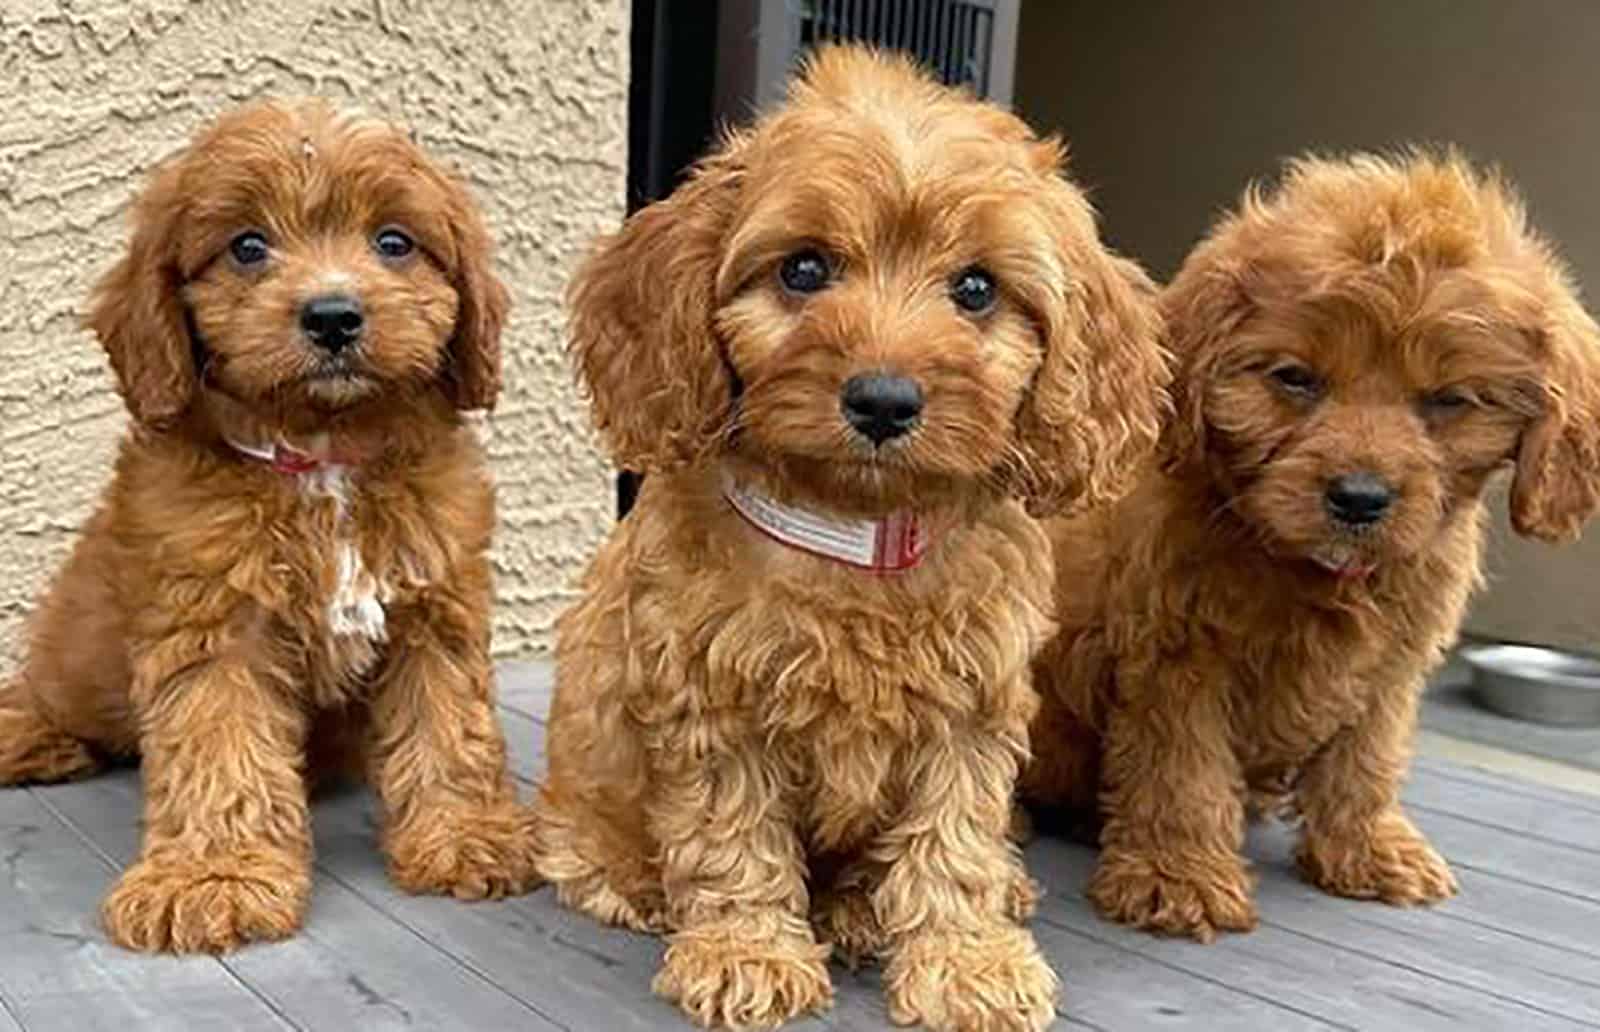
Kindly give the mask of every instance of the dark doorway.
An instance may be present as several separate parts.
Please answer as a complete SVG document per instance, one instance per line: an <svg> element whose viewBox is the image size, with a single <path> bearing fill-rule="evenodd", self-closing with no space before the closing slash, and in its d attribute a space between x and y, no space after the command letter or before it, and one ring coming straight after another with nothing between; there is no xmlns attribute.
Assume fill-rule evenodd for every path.
<svg viewBox="0 0 1600 1032"><path fill-rule="evenodd" d="M697 157L707 149L715 133L714 105L720 0L632 0L631 67L629 94L629 152L626 213L630 214L670 194ZM636 496L640 477L624 470L617 480L618 517L626 516Z"/></svg>

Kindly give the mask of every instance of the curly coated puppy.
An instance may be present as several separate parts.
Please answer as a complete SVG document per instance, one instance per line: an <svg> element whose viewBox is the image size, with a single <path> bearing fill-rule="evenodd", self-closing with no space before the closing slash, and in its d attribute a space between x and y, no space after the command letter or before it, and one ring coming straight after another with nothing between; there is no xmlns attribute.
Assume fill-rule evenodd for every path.
<svg viewBox="0 0 1600 1032"><path fill-rule="evenodd" d="M306 780L354 743L384 806L383 843L394 879L405 888L475 898L521 890L532 884L531 819L517 809L493 704L489 640L492 487L480 446L459 413L495 400L506 293L491 271L489 235L471 199L396 129L310 103L257 105L226 115L160 168L136 202L128 251L100 282L87 320L106 350L133 422L123 438L109 490L32 620L30 648L19 674L0 691L0 784L83 776L112 755L142 756L145 831L140 855L105 901L102 916L114 941L144 950L213 951L293 933L308 906L312 858Z"/></svg>
<svg viewBox="0 0 1600 1032"><path fill-rule="evenodd" d="M1025 794L1047 802L1091 805L1098 784L1105 821L1090 895L1104 916L1146 928L1205 940L1257 922L1241 842L1248 804L1266 799L1293 809L1303 824L1297 860L1305 879L1331 893L1407 905L1440 900L1457 891L1450 869L1402 812L1399 799L1424 680L1456 636L1469 595L1479 585L1487 486L1498 469L1512 467L1511 514L1519 532L1548 540L1573 537L1600 499L1600 340L1559 258L1531 228L1511 188L1453 156L1298 160L1271 196L1251 192L1191 255L1161 302L1175 359L1177 420L1163 440L1164 463L1112 512L1054 526L1061 632L1036 665L1044 705L1035 726L1036 766L1026 775Z"/></svg>
<svg viewBox="0 0 1600 1032"><path fill-rule="evenodd" d="M811 59L780 109L727 140L672 197L637 214L581 267L572 290L574 350L601 432L621 465L649 471L637 505L592 563L579 601L560 621L547 780L540 793L539 868L567 903L606 921L672 933L656 987L701 1023L762 1027L829 1004L829 946L853 957L882 956L891 1015L940 1029L1038 1029L1051 1021L1058 983L1019 919L1030 910L1033 889L1007 836L1009 807L1036 705L1028 662L1051 628L1049 541L1018 499L1042 511L1107 499L1157 436L1166 375L1152 289L1139 268L1102 248L1089 204L1061 175L1063 152L1005 112L933 83L905 61L855 49L828 49Z"/></svg>

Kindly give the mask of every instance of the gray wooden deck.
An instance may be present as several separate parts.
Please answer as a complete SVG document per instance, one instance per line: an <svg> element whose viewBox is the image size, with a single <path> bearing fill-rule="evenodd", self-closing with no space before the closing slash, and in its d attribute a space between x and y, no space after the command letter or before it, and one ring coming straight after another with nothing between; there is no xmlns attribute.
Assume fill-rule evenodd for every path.
<svg viewBox="0 0 1600 1032"><path fill-rule="evenodd" d="M220 958L148 958L108 945L94 917L100 897L137 848L137 775L126 771L75 784L0 793L0 1032L177 1029L562 1029L584 1032L688 1028L647 986L663 947L655 940L603 928L556 906L548 891L505 903L471 905L402 895L388 885L374 841L370 799L358 791L330 798L317 807L318 872L309 926L297 938ZM1327 898L1292 877L1285 835L1266 828L1250 844L1261 874L1262 928L1209 947L1156 939L1098 921L1080 895L1093 858L1087 849L1044 840L1029 849L1031 871L1051 890L1033 927L1068 987L1058 1027L1114 1029L1481 1029L1512 1030L1600 1028L1600 800L1425 758L1418 762L1408 793L1413 815L1459 872L1463 896L1436 910L1410 912ZM527 783L541 769L546 670L532 665L505 669L502 693L517 775ZM888 1027L875 974L838 971L836 1009L794 1028L882 1029Z"/></svg>

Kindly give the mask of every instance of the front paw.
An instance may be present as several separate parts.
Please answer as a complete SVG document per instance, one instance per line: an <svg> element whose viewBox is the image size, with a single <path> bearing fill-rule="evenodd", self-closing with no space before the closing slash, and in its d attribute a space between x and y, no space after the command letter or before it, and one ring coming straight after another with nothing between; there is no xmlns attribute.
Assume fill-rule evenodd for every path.
<svg viewBox="0 0 1600 1032"><path fill-rule="evenodd" d="M896 950L885 975L890 1018L899 1025L918 1023L935 1032L1034 1032L1048 1027L1054 1018L1060 982L1038 950L1031 934L1022 928L1003 926L978 934L925 934L908 939Z"/></svg>
<svg viewBox="0 0 1600 1032"><path fill-rule="evenodd" d="M384 842L392 881L412 893L449 895L462 900L496 899L525 893L536 885L534 819L532 811L510 804L482 809L425 810L408 826L392 830Z"/></svg>
<svg viewBox="0 0 1600 1032"><path fill-rule="evenodd" d="M689 928L674 935L652 987L658 994L676 1003L702 1027L773 1028L801 1014L826 1010L832 1003L832 990L825 962L830 948L797 931L754 930L747 922L735 922L722 926Z"/></svg>
<svg viewBox="0 0 1600 1032"><path fill-rule="evenodd" d="M855 971L863 962L877 959L888 943L872 903L870 892L863 886L849 886L819 893L812 907L811 922L818 939L831 946L848 967Z"/></svg>
<svg viewBox="0 0 1600 1032"><path fill-rule="evenodd" d="M214 857L157 854L137 862L125 872L102 904L102 918L111 940L127 948L146 952L221 953L249 942L282 939L292 935L301 925L310 895L309 861L279 852L261 850Z"/></svg>
<svg viewBox="0 0 1600 1032"><path fill-rule="evenodd" d="M1296 856L1304 879L1331 894L1360 899L1377 899L1394 905L1416 905L1436 902L1456 895L1459 886L1445 861L1403 814L1387 814L1370 834L1315 834L1308 828Z"/></svg>
<svg viewBox="0 0 1600 1032"><path fill-rule="evenodd" d="M1108 919L1167 935L1187 936L1201 942L1213 942L1218 931L1250 931L1259 920L1252 899L1251 881L1241 859L1223 852L1197 856L1132 852L1112 847L1104 852L1087 891L1099 912Z"/></svg>

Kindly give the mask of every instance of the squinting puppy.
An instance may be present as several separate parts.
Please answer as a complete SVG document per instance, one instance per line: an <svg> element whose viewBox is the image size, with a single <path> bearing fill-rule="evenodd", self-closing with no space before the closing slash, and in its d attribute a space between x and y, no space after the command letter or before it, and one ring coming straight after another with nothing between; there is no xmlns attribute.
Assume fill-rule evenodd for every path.
<svg viewBox="0 0 1600 1032"><path fill-rule="evenodd" d="M312 862L306 779L353 754L363 762L383 804L383 845L400 886L473 898L524 890L532 880L529 819L516 806L493 704L489 653L491 485L480 446L457 412L491 405L497 390L505 291L490 269L490 238L471 199L398 130L309 103L257 105L226 115L158 170L134 205L132 241L97 289L88 321L106 350L134 422L121 441L114 476L99 508L33 619L30 649L19 675L0 692L0 783L58 780L90 773L108 756L141 754L144 796L143 847L102 907L110 937L134 949L217 950L293 932L308 906Z"/></svg>
<svg viewBox="0 0 1600 1032"><path fill-rule="evenodd" d="M1091 806L1098 786L1104 810L1103 853L1089 893L1105 916L1154 930L1204 939L1257 922L1241 846L1248 796L1291 804L1302 822L1298 861L1305 878L1330 893L1405 904L1439 900L1457 891L1449 868L1402 812L1399 800L1423 684L1455 637L1469 595L1479 583L1487 486L1496 470L1511 467L1511 518L1523 535L1569 539L1596 508L1600 474L1600 341L1561 261L1532 229L1509 186L1450 155L1296 161L1272 194L1250 193L1192 254L1162 300L1177 368L1177 421L1163 441L1164 462L1114 511L1054 526L1061 632L1036 666L1045 705L1035 726L1035 762L1025 792L1043 801Z"/></svg>
<svg viewBox="0 0 1600 1032"><path fill-rule="evenodd" d="M1100 245L1089 205L1061 175L1062 151L1007 113L930 82L904 60L837 48L812 58L781 108L729 140L669 199L637 214L583 265L572 288L574 352L602 433L621 465L650 471L637 504L590 567L580 600L560 621L547 780L540 795L539 869L566 902L606 921L672 933L656 988L705 1025L766 1026L829 1003L829 945L854 957L882 955L892 1017L941 1029L1037 1029L1051 1021L1057 981L1018 919L1031 909L1032 888L1007 837L1009 802L1036 703L1027 663L1049 629L1049 543L1017 498L1042 511L1107 499L1156 434L1165 378L1149 281Z"/></svg>

